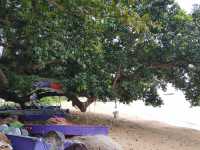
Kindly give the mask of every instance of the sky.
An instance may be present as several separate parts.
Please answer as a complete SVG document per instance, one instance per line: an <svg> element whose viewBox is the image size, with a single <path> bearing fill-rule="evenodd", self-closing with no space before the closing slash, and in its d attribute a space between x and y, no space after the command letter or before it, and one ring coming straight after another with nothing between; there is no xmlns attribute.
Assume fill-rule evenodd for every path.
<svg viewBox="0 0 200 150"><path fill-rule="evenodd" d="M178 3L182 9L186 10L188 13L191 12L193 4L200 4L200 0L175 0L177 3L178 1Z"/></svg>

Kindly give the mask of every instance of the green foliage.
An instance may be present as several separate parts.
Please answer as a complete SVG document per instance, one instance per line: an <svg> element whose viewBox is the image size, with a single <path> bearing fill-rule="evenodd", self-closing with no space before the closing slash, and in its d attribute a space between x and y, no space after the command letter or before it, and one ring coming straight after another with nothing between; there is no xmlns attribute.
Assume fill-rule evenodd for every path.
<svg viewBox="0 0 200 150"><path fill-rule="evenodd" d="M21 96L30 92L32 83L37 80L44 79L49 79L61 82L64 86L63 90L72 93L77 96L94 96L103 101L107 101L117 99L124 103L128 103L134 100L142 99L148 104L157 106L163 103L157 93L158 86L164 89L167 83L172 83L175 87L185 91L188 99L194 105L199 104L199 67L198 67L200 55L199 48L199 8L191 15L186 14L173 0L133 0L129 1L95 0L20 0L7 1L0 0L0 45L3 46L3 56L0 60L1 68L4 68L9 82L9 89L16 92ZM120 76L115 87L112 86L119 71Z"/></svg>
<svg viewBox="0 0 200 150"><path fill-rule="evenodd" d="M30 91L31 89L32 91L32 86L33 82L35 82L37 80L42 79L40 78L39 77L34 75L30 76L22 75L18 75L12 72L9 72L7 75L7 76L9 80L10 85L8 86L10 86L10 90L16 91L15 92L20 94L23 93L24 95L29 93Z"/></svg>

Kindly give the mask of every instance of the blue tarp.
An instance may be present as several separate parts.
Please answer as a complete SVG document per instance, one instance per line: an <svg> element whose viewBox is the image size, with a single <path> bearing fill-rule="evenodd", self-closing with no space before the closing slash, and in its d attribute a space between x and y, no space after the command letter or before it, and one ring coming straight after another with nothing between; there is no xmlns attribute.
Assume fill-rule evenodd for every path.
<svg viewBox="0 0 200 150"><path fill-rule="evenodd" d="M37 138L31 137L16 136L12 135L7 135L7 136L11 142L12 146L14 150L47 150L51 147L47 145L44 141Z"/></svg>
<svg viewBox="0 0 200 150"><path fill-rule="evenodd" d="M51 81L46 80L44 81L40 81L33 83L33 87L36 88L46 88L50 87L51 83Z"/></svg>
<svg viewBox="0 0 200 150"><path fill-rule="evenodd" d="M21 136L7 135L7 136L11 142L12 146L14 150L50 150L51 146L45 143L43 139L41 138L29 137ZM73 144L74 144L74 142L66 140L64 145L64 149L65 149L69 147ZM58 149L61 150L63 149Z"/></svg>

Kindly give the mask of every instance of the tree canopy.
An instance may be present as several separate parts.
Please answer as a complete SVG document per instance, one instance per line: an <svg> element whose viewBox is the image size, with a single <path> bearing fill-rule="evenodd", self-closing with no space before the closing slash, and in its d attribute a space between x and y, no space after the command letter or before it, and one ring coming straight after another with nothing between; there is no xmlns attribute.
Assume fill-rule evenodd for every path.
<svg viewBox="0 0 200 150"><path fill-rule="evenodd" d="M62 92L43 91L43 89L39 89L35 91L39 98L47 96L65 96L76 106L82 111L86 111L87 106L96 100L107 102L116 99L124 103L129 103L135 100L142 100L148 105L158 106L162 104L162 100L157 93L158 88L166 89L167 83L171 83L177 88L182 90L192 105L199 105L200 99L200 51L199 46L200 34L200 10L197 5L191 15L185 12L172 0L97 0L0 0L0 46L2 50L2 55L0 55L0 97L9 100L17 102L23 105L25 101L29 101L34 89L32 85L35 81L49 80L61 83L64 86ZM78 97L87 97L87 102L81 102Z"/></svg>

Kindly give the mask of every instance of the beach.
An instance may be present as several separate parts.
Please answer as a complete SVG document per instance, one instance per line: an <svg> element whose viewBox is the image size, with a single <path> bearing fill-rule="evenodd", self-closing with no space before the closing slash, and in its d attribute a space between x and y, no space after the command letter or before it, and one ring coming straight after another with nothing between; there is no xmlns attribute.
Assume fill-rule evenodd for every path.
<svg viewBox="0 0 200 150"><path fill-rule="evenodd" d="M111 116L94 113L85 113L83 114L79 114L82 116L81 123L88 124L100 124L109 126L110 128L109 136L115 141L122 146L124 150L199 150L200 146L200 131L192 129L177 127L162 123L154 121L140 120L128 120L122 119L114 120Z"/></svg>

